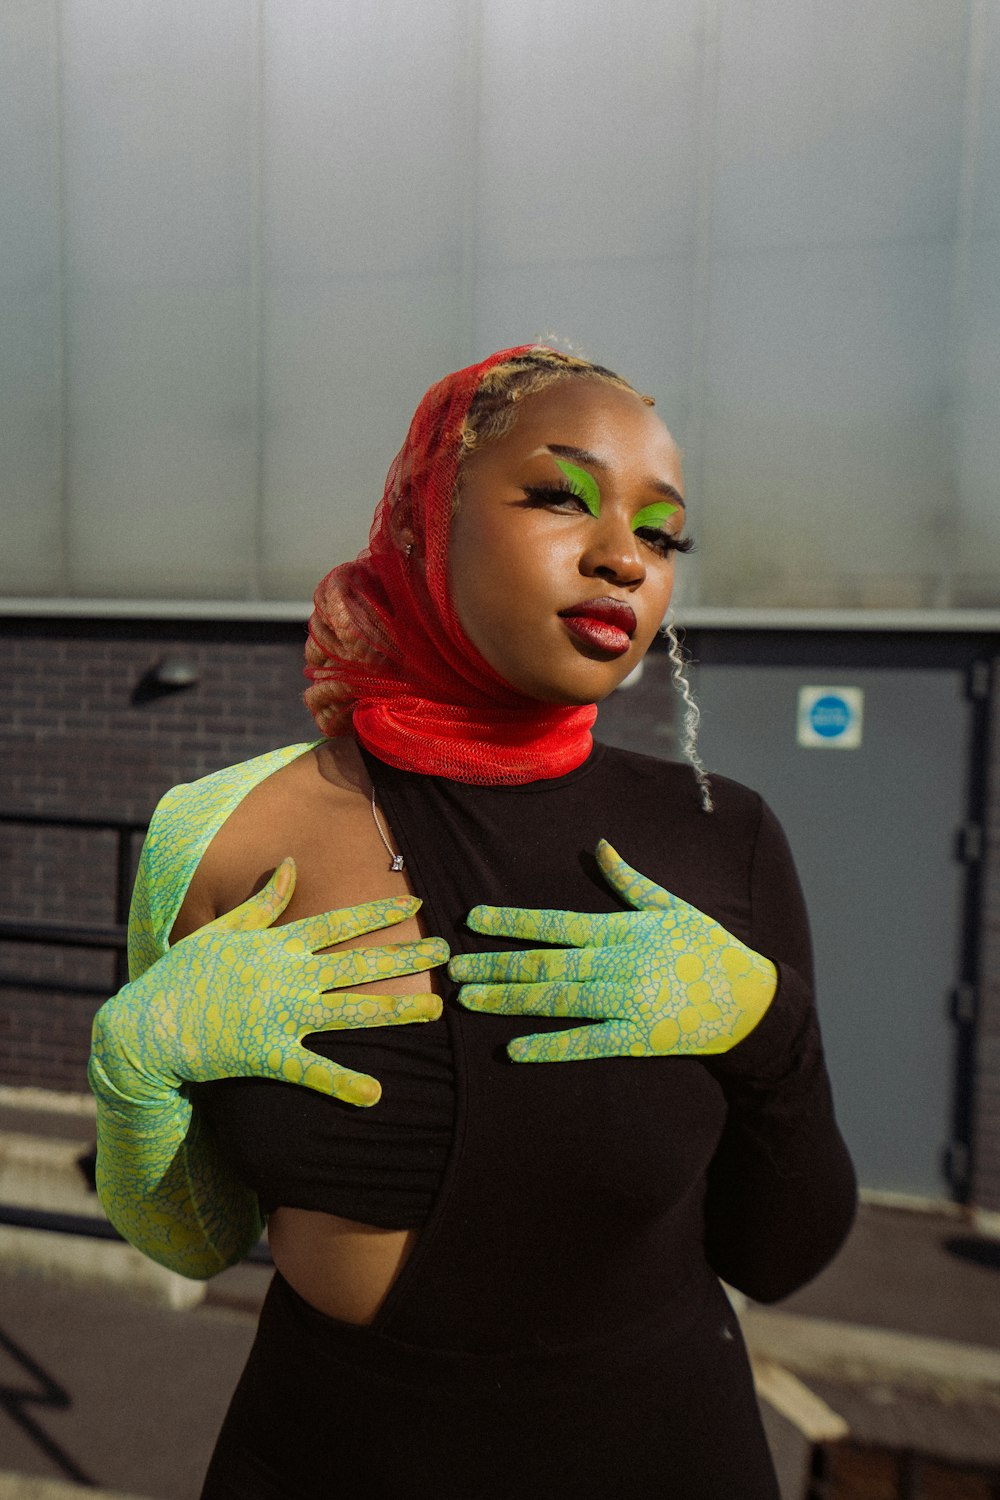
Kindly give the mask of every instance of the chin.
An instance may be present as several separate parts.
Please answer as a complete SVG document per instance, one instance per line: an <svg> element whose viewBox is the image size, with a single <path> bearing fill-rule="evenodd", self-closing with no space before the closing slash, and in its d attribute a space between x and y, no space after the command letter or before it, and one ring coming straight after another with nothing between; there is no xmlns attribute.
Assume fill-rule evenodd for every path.
<svg viewBox="0 0 1000 1500"><path fill-rule="evenodd" d="M497 655L485 658L502 679L522 695L544 704L561 707L581 707L599 702L607 698L635 668L646 654L638 642L623 655L611 658L592 653L585 647L560 641L536 648L532 654L523 653L519 659L504 661Z"/></svg>
<svg viewBox="0 0 1000 1500"><path fill-rule="evenodd" d="M617 662L615 673L610 677L603 673L588 674L587 680L556 684L536 684L530 688L521 688L522 692L540 702L561 707L582 707L603 701L617 688L637 663L633 663L626 669L620 669Z"/></svg>

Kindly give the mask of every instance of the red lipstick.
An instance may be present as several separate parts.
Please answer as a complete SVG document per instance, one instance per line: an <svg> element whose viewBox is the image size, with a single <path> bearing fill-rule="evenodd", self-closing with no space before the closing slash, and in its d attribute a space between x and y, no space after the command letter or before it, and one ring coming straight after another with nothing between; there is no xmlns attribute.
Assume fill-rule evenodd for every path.
<svg viewBox="0 0 1000 1500"><path fill-rule="evenodd" d="M583 642L613 656L621 655L628 651L637 623L635 613L626 602L609 597L582 602L558 613L569 631Z"/></svg>

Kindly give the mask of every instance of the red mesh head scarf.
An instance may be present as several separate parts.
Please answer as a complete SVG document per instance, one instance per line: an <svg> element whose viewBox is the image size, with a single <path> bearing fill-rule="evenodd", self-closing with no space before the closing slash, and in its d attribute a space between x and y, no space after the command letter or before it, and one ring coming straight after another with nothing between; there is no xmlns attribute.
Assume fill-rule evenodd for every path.
<svg viewBox="0 0 1000 1500"><path fill-rule="evenodd" d="M547 705L518 693L492 669L466 637L450 599L447 584L448 540L464 422L479 382L489 369L533 347L522 346L495 353L482 362L448 376L428 390L416 411L402 449L391 466L366 549L355 560L334 568L317 588L306 651L307 703L322 733L332 737L353 731L363 745L391 766L471 783L516 784L562 775L580 765L590 752L596 708Z"/></svg>

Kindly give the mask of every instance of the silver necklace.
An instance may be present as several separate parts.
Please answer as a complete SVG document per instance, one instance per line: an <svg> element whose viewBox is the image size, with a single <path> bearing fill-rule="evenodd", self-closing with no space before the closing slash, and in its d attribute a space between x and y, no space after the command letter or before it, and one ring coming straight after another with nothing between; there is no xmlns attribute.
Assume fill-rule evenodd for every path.
<svg viewBox="0 0 1000 1500"><path fill-rule="evenodd" d="M375 789L373 784L371 795L371 809L374 822L381 841L391 860L390 872L402 872L404 868L404 860L403 855L394 851L384 831L377 812L376 805Z"/></svg>

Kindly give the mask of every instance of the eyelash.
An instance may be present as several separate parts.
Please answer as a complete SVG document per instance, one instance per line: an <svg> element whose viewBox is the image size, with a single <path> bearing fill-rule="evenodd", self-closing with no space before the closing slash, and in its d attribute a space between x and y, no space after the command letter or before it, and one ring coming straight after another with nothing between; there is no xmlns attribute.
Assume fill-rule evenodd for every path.
<svg viewBox="0 0 1000 1500"><path fill-rule="evenodd" d="M670 533L653 528L641 528L635 534L660 555L665 556L674 550L686 555L694 549L694 540L691 536L677 537ZM559 502L567 498L576 499L585 510L585 500L572 485L567 482L540 487L525 486L524 493L533 504L540 506Z"/></svg>
<svg viewBox="0 0 1000 1500"><path fill-rule="evenodd" d="M541 506L569 498L578 500L582 507L586 508L586 502L580 491L568 482L539 487L531 486L524 486L524 493L534 503Z"/></svg>
<svg viewBox="0 0 1000 1500"><path fill-rule="evenodd" d="M677 537L669 533L651 528L641 528L636 534L655 550L664 556L673 551L687 554L694 550L694 539L690 535L685 537Z"/></svg>

